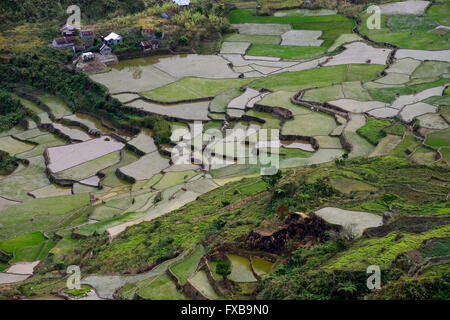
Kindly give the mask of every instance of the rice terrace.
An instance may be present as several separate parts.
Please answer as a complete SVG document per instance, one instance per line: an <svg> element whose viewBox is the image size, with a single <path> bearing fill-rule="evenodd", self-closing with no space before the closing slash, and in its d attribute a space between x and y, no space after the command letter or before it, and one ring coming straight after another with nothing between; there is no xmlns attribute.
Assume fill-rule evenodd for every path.
<svg viewBox="0 0 450 320"><path fill-rule="evenodd" d="M450 0L351 0L347 1L301 0L144 0L48 1L2 1L0 12L0 300L449 300L450 288ZM75 3L82 17L69 21L67 7ZM382 278L369 282L373 268L379 270Z"/></svg>

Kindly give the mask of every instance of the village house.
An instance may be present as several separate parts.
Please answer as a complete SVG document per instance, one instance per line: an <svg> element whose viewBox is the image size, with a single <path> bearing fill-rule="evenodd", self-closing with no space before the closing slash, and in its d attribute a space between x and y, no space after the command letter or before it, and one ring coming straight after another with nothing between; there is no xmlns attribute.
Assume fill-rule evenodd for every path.
<svg viewBox="0 0 450 320"><path fill-rule="evenodd" d="M94 59L95 56L94 55L92 52L85 52L87 53L83 53L81 56L83 62L89 61Z"/></svg>
<svg viewBox="0 0 450 320"><path fill-rule="evenodd" d="M122 36L119 35L113 32L107 36L103 38L103 42L106 44L111 45L111 44L116 45L120 43L122 43L123 39Z"/></svg>
<svg viewBox="0 0 450 320"><path fill-rule="evenodd" d="M93 37L93 31L91 30L84 30L80 31L80 37L83 39L89 39Z"/></svg>
<svg viewBox="0 0 450 320"><path fill-rule="evenodd" d="M62 36L66 37L68 36L72 36L76 35L76 30L72 25L68 24L65 25L60 28L60 29Z"/></svg>
<svg viewBox="0 0 450 320"><path fill-rule="evenodd" d="M83 45L76 45L72 47L72 48L75 54L76 53L81 52L86 50L92 47L93 46L93 42L88 42L90 43L86 43Z"/></svg>
<svg viewBox="0 0 450 320"><path fill-rule="evenodd" d="M100 49L101 50L99 50L102 55L110 55L111 53L112 52L110 47L105 44L103 44Z"/></svg>
<svg viewBox="0 0 450 320"><path fill-rule="evenodd" d="M52 45L56 48L62 48L75 45L75 37L71 36L67 37L65 37L57 38L53 40Z"/></svg>
<svg viewBox="0 0 450 320"><path fill-rule="evenodd" d="M153 39L154 40L150 40L142 41L141 40L140 45L143 50L151 50L158 49L159 45L158 41Z"/></svg>
<svg viewBox="0 0 450 320"><path fill-rule="evenodd" d="M82 46L80 46L76 45L72 47L74 53L76 53L84 51L85 49L84 45Z"/></svg>
<svg viewBox="0 0 450 320"><path fill-rule="evenodd" d="M188 6L190 4L190 0L173 0L173 4L174 3L180 6Z"/></svg>

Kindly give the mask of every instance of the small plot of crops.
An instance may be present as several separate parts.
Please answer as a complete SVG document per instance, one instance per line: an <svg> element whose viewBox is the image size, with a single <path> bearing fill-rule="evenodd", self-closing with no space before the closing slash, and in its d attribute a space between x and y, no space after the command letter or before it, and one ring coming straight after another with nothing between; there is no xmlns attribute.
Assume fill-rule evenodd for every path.
<svg viewBox="0 0 450 320"><path fill-rule="evenodd" d="M248 49L251 45L251 43L249 42L236 42L226 41L222 43L222 46L220 52L222 54L245 54Z"/></svg>
<svg viewBox="0 0 450 320"><path fill-rule="evenodd" d="M43 103L48 106L51 112L55 117L57 119L64 118L62 117L70 115L73 113L72 111L63 100L57 97L53 96L44 96L39 98L39 100Z"/></svg>
<svg viewBox="0 0 450 320"><path fill-rule="evenodd" d="M204 295L210 299L214 300L219 299L220 299L220 297L216 292L210 283L207 276L205 270L201 270L197 272L190 279L189 277L189 282L198 290Z"/></svg>
<svg viewBox="0 0 450 320"><path fill-rule="evenodd" d="M93 139L85 142L64 146L49 148L47 151L49 161L48 168L53 173L59 172L98 158L122 149L125 145L108 137L100 137L102 138Z"/></svg>
<svg viewBox="0 0 450 320"><path fill-rule="evenodd" d="M429 134L426 139L425 144L438 148L443 147L450 147L450 129L447 129Z"/></svg>
<svg viewBox="0 0 450 320"><path fill-rule="evenodd" d="M138 295L145 299L156 300L187 300L187 297L176 289L175 283L165 272L159 276L146 282L146 281L143 282L137 292Z"/></svg>
<svg viewBox="0 0 450 320"><path fill-rule="evenodd" d="M68 143L55 135L49 133L45 133L47 134L40 135L33 138L29 138L28 140L39 144L33 148L25 152L15 155L19 158L25 159L23 158L29 159L38 156L42 156L46 148L64 145Z"/></svg>
<svg viewBox="0 0 450 320"><path fill-rule="evenodd" d="M238 34L228 34L224 35L224 41L237 42L249 42L253 44L263 44L276 45L280 44L282 38L278 35L258 35Z"/></svg>
<svg viewBox="0 0 450 320"><path fill-rule="evenodd" d="M77 195L35 199L10 207L3 211L0 217L0 239L4 239L28 232L33 232L39 230L47 230L61 223L67 218L69 213L79 209L89 204L90 202L88 194L81 194Z"/></svg>
<svg viewBox="0 0 450 320"><path fill-rule="evenodd" d="M321 88L314 89L306 91L302 97L303 100L312 101L323 102L344 98L344 94L341 85L336 85L332 86Z"/></svg>
<svg viewBox="0 0 450 320"><path fill-rule="evenodd" d="M417 118L421 127L426 128L440 130L449 128L449 126L447 122L438 114L426 114L418 117Z"/></svg>
<svg viewBox="0 0 450 320"><path fill-rule="evenodd" d="M376 146L380 140L385 137L386 133L382 130L386 127L390 125L390 122L386 120L379 120L368 118L365 125L358 129L357 132L359 134L365 138L371 143Z"/></svg>
<svg viewBox="0 0 450 320"><path fill-rule="evenodd" d="M263 125L262 126L263 129L279 129L281 126L281 122L279 119L275 118L270 114L268 113L250 110L246 114L246 115L260 119L264 121Z"/></svg>
<svg viewBox="0 0 450 320"><path fill-rule="evenodd" d="M233 254L226 254L231 263L231 274L227 277L231 280L235 282L253 282L258 281L253 274L251 267L250 260L245 257Z"/></svg>
<svg viewBox="0 0 450 320"><path fill-rule="evenodd" d="M14 261L11 261L11 263L19 261L32 261L39 260L40 253L43 246L47 241L44 235L40 232L34 232L32 233L22 234L14 238L8 239L9 240L0 241L0 250L14 257Z"/></svg>
<svg viewBox="0 0 450 320"><path fill-rule="evenodd" d="M377 188L364 182L357 180L339 176L338 177L332 178L331 181L332 186L341 192L345 194L349 194L353 192L369 191L375 191L378 189Z"/></svg>
<svg viewBox="0 0 450 320"><path fill-rule="evenodd" d="M147 102L143 100L137 100L127 105L133 107L137 109L143 110L152 114L156 114L163 115L178 119L187 120L196 120L207 121L211 119L208 116L208 108L209 102L205 101L186 103L182 103L170 105L164 105L153 103Z"/></svg>
<svg viewBox="0 0 450 320"><path fill-rule="evenodd" d="M435 3L430 6L426 13L427 15L438 22L443 25L449 26L450 24L450 4L447 0L447 2L439 3Z"/></svg>
<svg viewBox="0 0 450 320"><path fill-rule="evenodd" d="M51 184L42 188L32 191L29 194L33 196L35 198L45 198L58 196L62 196L71 195L72 193L72 188L70 187L62 187L55 185Z"/></svg>
<svg viewBox="0 0 450 320"><path fill-rule="evenodd" d="M191 170L189 171L169 172L165 173L161 180L156 184L152 187L157 190L161 190L174 186L181 184L185 182L198 173L196 172Z"/></svg>
<svg viewBox="0 0 450 320"><path fill-rule="evenodd" d="M227 89L238 88L251 81L248 79L211 79L195 77L186 77L178 81L151 91L143 92L142 94L149 98L163 102L176 101L191 99L195 99L215 96Z"/></svg>
<svg viewBox="0 0 450 320"><path fill-rule="evenodd" d="M338 149L342 148L342 146L339 138L338 137L324 136L315 136L314 138L316 139L319 144L320 148L325 149Z"/></svg>
<svg viewBox="0 0 450 320"><path fill-rule="evenodd" d="M395 32L404 31L428 31L434 28L439 25L438 23L431 18L426 16L401 15L393 15L387 20L387 25L391 30Z"/></svg>
<svg viewBox="0 0 450 320"><path fill-rule="evenodd" d="M432 105L421 102L418 102L413 104L407 105L399 112L399 117L405 121L406 122L411 122L415 117L428 113L433 113L437 111L437 107Z"/></svg>
<svg viewBox="0 0 450 320"><path fill-rule="evenodd" d="M344 149L321 149L310 155L306 157L302 157L280 158L280 168L291 168L301 166L317 164L328 162L336 159L341 157L344 153Z"/></svg>
<svg viewBox="0 0 450 320"><path fill-rule="evenodd" d="M353 42L357 41L361 41L362 39L359 35L351 33L347 34L343 34L339 36L328 50L328 52L331 52L335 50L342 45Z"/></svg>
<svg viewBox="0 0 450 320"><path fill-rule="evenodd" d="M59 123L53 123L52 125L54 129L55 129L60 132L64 135L68 137L72 140L79 141L86 141L92 139L92 137L84 131L78 127L76 126L72 126L66 125Z"/></svg>
<svg viewBox="0 0 450 320"><path fill-rule="evenodd" d="M14 173L3 179L0 184L0 195L9 199L21 201L33 198L26 193L49 185L50 183L45 173L45 164L43 156L36 156L38 157L29 158L30 163L28 166L21 169L16 169Z"/></svg>
<svg viewBox="0 0 450 320"><path fill-rule="evenodd" d="M209 106L209 110L212 112L221 113L225 113L229 102L230 101L241 94L240 90L237 88L233 88L224 91L215 96L213 100L211 102Z"/></svg>
<svg viewBox="0 0 450 320"><path fill-rule="evenodd" d="M126 91L139 92L153 89L177 80L176 78L161 70L152 66L156 59L146 58L141 58L139 59L123 60L119 62L119 64L111 66L111 71L103 73L99 73L90 75L90 78L95 81L100 83L108 88L110 92L117 93Z"/></svg>
<svg viewBox="0 0 450 320"><path fill-rule="evenodd" d="M380 42L387 42L399 46L400 48L434 50L439 50L448 49L448 39L444 36L435 33L429 32L436 25L428 18L424 17L406 16L404 12L397 12L404 15L390 18L385 15L381 16L381 29L368 29L367 19L371 15L364 13L360 16L362 20L360 30L362 34L367 36L372 40ZM394 23L395 31L391 30L391 23ZM421 21L425 22L425 24L417 24Z"/></svg>
<svg viewBox="0 0 450 320"><path fill-rule="evenodd" d="M35 145L30 143L26 143L13 138L11 136L8 136L0 138L0 150L2 150L12 155L15 155L32 149L36 146Z"/></svg>
<svg viewBox="0 0 450 320"><path fill-rule="evenodd" d="M324 64L327 66L337 65L344 64L373 64L386 65L388 57L391 51L390 49L376 48L369 45L361 41L362 42L355 42L348 44L344 45L345 49L343 52L331 57L329 61Z"/></svg>
<svg viewBox="0 0 450 320"><path fill-rule="evenodd" d="M392 150L390 154L393 155L401 157L406 157L407 155L412 153L421 143L421 142L416 139L410 132L406 132L406 133L403 140Z"/></svg>
<svg viewBox="0 0 450 320"><path fill-rule="evenodd" d="M162 57L153 57L153 59L158 61L153 66L177 78L190 77L194 77L216 79L237 78L237 75L228 66L226 60L219 56L215 55L205 55L189 54L187 55L172 55L161 58Z"/></svg>
<svg viewBox="0 0 450 320"><path fill-rule="evenodd" d="M425 147L421 146L419 146L410 157L410 159L414 162L419 164L428 165L436 161L437 159L437 155L435 151Z"/></svg>
<svg viewBox="0 0 450 320"><path fill-rule="evenodd" d="M282 40L281 45L284 46L297 46L318 47L322 44L324 40L318 39L322 36L322 31L318 30L290 30L281 35Z"/></svg>
<svg viewBox="0 0 450 320"><path fill-rule="evenodd" d="M255 272L258 276L264 276L270 273L271 270L273 266L273 263L267 260L257 257L251 257L252 265Z"/></svg>
<svg viewBox="0 0 450 320"><path fill-rule="evenodd" d="M116 151L97 158L93 160L88 161L76 166L58 172L53 174L56 179L66 179L75 181L79 181L93 176L98 172L104 169L120 162L121 158L120 155L120 151Z"/></svg>
<svg viewBox="0 0 450 320"><path fill-rule="evenodd" d="M169 160L163 157L156 151L142 157L138 160L130 164L123 167L119 168L120 172L126 176L130 177L136 181L141 180L149 179L153 176L169 166Z"/></svg>
<svg viewBox="0 0 450 320"><path fill-rule="evenodd" d="M290 120L286 121L282 129L282 133L286 135L315 136L318 135L327 135L333 130L337 127L334 117L327 114L315 112L312 112L308 115L295 116L294 120Z"/></svg>
<svg viewBox="0 0 450 320"><path fill-rule="evenodd" d="M448 62L436 61L425 61L416 69L415 70L412 75L413 78L429 78L438 77L444 74L450 74L450 63Z"/></svg>
<svg viewBox="0 0 450 320"><path fill-rule="evenodd" d="M107 206L100 206L96 208L95 208L90 216L91 219L96 220L102 221L112 219L116 217L121 216L120 215L122 211L121 209L112 208Z"/></svg>
<svg viewBox="0 0 450 320"><path fill-rule="evenodd" d="M85 126L90 130L98 131L104 134L110 133L112 130L103 125L102 121L89 115L80 113L76 113L69 116L64 117L65 120L73 121L74 122L79 123Z"/></svg>
<svg viewBox="0 0 450 320"><path fill-rule="evenodd" d="M288 14L280 16L255 16L253 10L246 10L238 9L230 12L230 22L239 29L239 34L280 36L292 30L294 34L300 31L306 32L313 31L322 33L320 40L316 40L318 35L314 34L313 41L307 41L303 38L296 37L293 41L285 41L285 45L254 43L250 48L247 53L251 55L264 56L272 56L293 59L301 59L313 57L322 54L337 39L339 35L346 33L352 33L353 22L339 15L313 15L293 14ZM312 47L307 45L319 45L319 47Z"/></svg>
<svg viewBox="0 0 450 320"><path fill-rule="evenodd" d="M355 236L361 236L363 231L368 228L373 227L377 227L382 225L383 221L381 216L365 212L353 211L345 210L337 208L326 207L314 212L319 216L329 223L339 225Z"/></svg>
<svg viewBox="0 0 450 320"><path fill-rule="evenodd" d="M402 59L396 60L393 64L392 63L386 71L388 73L392 72L395 73L399 73L404 74L411 75L421 63L420 61L409 58L406 58Z"/></svg>
<svg viewBox="0 0 450 320"><path fill-rule="evenodd" d="M152 133L150 129L148 129L144 128L135 138L128 142L128 143L136 148L140 151L146 153L150 153L157 150L157 148L152 137Z"/></svg>
<svg viewBox="0 0 450 320"><path fill-rule="evenodd" d="M181 262L170 267L172 271L178 278L183 286L189 278L193 275L197 268L200 261L201 256L206 252L203 246L198 246L190 255Z"/></svg>
<svg viewBox="0 0 450 320"><path fill-rule="evenodd" d="M388 134L388 135L381 139L378 143L376 147L369 156L371 157L376 156L386 155L388 154L402 141L402 137L397 135L392 135Z"/></svg>
<svg viewBox="0 0 450 320"><path fill-rule="evenodd" d="M78 239L73 239L69 237L66 237L62 239L48 252L53 256L53 260L56 261L61 261L64 256L65 255L70 253L80 245L80 240Z"/></svg>
<svg viewBox="0 0 450 320"><path fill-rule="evenodd" d="M265 96L259 103L260 105L276 107L281 107L291 111L293 115L299 115L308 114L311 112L308 108L296 105L292 103L290 99L296 92L284 91L276 91Z"/></svg>
<svg viewBox="0 0 450 320"><path fill-rule="evenodd" d="M296 91L303 89L314 87L324 87L347 81L368 81L377 77L378 72L382 71L385 66L377 65L352 65L347 66L343 65L331 66L299 71L281 73L270 75L263 79L256 80L249 84L251 87L260 89L265 88L275 91L283 90L286 91Z"/></svg>

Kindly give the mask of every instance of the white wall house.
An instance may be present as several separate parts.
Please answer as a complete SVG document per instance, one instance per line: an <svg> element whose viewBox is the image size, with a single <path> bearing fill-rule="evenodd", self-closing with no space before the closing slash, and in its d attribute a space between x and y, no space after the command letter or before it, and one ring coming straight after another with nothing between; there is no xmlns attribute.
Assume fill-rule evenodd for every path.
<svg viewBox="0 0 450 320"><path fill-rule="evenodd" d="M173 2L180 6L188 6L190 4L190 0L173 0Z"/></svg>
<svg viewBox="0 0 450 320"><path fill-rule="evenodd" d="M112 45L110 44L116 45L120 43L122 43L123 39L122 36L119 35L113 32L104 38L103 39L104 43L107 44Z"/></svg>

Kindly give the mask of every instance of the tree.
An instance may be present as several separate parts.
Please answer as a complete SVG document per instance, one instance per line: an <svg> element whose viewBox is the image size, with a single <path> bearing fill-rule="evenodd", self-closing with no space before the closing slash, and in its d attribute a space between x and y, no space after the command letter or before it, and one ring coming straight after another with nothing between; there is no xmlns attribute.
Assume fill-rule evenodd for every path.
<svg viewBox="0 0 450 320"><path fill-rule="evenodd" d="M219 260L216 266L216 273L222 276L224 281L227 277L227 276L231 274L230 265L229 263L224 260Z"/></svg>
<svg viewBox="0 0 450 320"><path fill-rule="evenodd" d="M269 185L269 186L272 191L277 183L278 183L282 176L282 174L280 170L279 169L275 175L264 175L262 176L262 180Z"/></svg>

